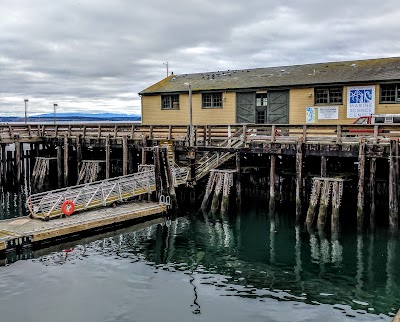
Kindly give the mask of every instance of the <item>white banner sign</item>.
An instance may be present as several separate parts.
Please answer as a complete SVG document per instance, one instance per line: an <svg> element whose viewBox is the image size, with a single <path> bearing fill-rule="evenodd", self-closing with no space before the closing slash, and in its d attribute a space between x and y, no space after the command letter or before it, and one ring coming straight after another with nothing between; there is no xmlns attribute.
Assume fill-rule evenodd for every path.
<svg viewBox="0 0 400 322"><path fill-rule="evenodd" d="M326 107L318 107L318 119L321 120L327 120L338 119L338 106L328 106Z"/></svg>
<svg viewBox="0 0 400 322"><path fill-rule="evenodd" d="M348 87L347 110L347 118L357 118L362 116L366 116L374 114L375 104L375 86L359 86L355 87Z"/></svg>

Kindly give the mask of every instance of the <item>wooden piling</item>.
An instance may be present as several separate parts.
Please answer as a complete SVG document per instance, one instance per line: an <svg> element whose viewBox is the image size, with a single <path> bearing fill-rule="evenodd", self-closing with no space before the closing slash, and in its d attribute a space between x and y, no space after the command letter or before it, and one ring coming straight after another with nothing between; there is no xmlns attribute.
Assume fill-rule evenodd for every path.
<svg viewBox="0 0 400 322"><path fill-rule="evenodd" d="M110 137L111 136L107 135L105 141L105 152L106 168L105 170L106 174L106 179L109 179L110 177L110 170L111 166L110 161Z"/></svg>
<svg viewBox="0 0 400 322"><path fill-rule="evenodd" d="M325 227L327 215L327 211L330 195L330 191L331 183L327 180L326 179L323 183L321 191L320 204L318 218L317 223L318 231L323 232Z"/></svg>
<svg viewBox="0 0 400 322"><path fill-rule="evenodd" d="M79 136L76 140L76 145L77 163L77 169L81 169L82 159L82 151L81 136Z"/></svg>
<svg viewBox="0 0 400 322"><path fill-rule="evenodd" d="M398 150L398 140L390 140L390 154L389 161L390 159L389 180L389 226L391 230L398 230L398 199L397 194L398 174L397 169L398 155L399 157Z"/></svg>
<svg viewBox="0 0 400 322"><path fill-rule="evenodd" d="M312 225L314 220L315 213L316 207L318 203L321 191L321 181L316 179L314 180L313 181L313 186L309 204L309 207L307 212L306 223L307 228L311 228Z"/></svg>
<svg viewBox="0 0 400 322"><path fill-rule="evenodd" d="M302 189L302 176L303 154L303 143L301 139L299 139L297 144L296 161L296 221L298 221L301 215L302 207L301 191Z"/></svg>
<svg viewBox="0 0 400 322"><path fill-rule="evenodd" d="M359 155L358 159L359 163L358 165L359 169L358 190L357 205L357 220L358 230L362 229L363 225L364 210L365 196L364 192L365 172L365 148L366 144L364 140L360 140L359 145Z"/></svg>
<svg viewBox="0 0 400 322"><path fill-rule="evenodd" d="M66 134L64 137L64 186L68 186L69 174L69 144L68 137Z"/></svg>
<svg viewBox="0 0 400 322"><path fill-rule="evenodd" d="M62 186L63 171L62 170L62 148L63 147L59 146L57 148L57 174L58 178L57 182L58 184L58 188L61 188Z"/></svg>
<svg viewBox="0 0 400 322"><path fill-rule="evenodd" d="M376 157L375 159L374 157L370 159L370 172L369 185L370 205L370 225L373 229L375 226L375 213L376 207L375 203L376 201Z"/></svg>
<svg viewBox="0 0 400 322"><path fill-rule="evenodd" d="M123 167L123 175L127 175L128 173L128 140L127 136L123 136L123 161L122 159Z"/></svg>
<svg viewBox="0 0 400 322"><path fill-rule="evenodd" d="M214 194L211 207L211 213L215 214L217 212L219 203L219 196L221 192L223 183L223 178L224 174L223 173L220 173L216 174L216 183L214 191Z"/></svg>
<svg viewBox="0 0 400 322"><path fill-rule="evenodd" d="M161 176L160 161L160 157L159 148L157 145L153 150L153 154L155 173L156 193L157 200L158 200L162 192L161 181Z"/></svg>
<svg viewBox="0 0 400 322"><path fill-rule="evenodd" d="M226 214L228 210L229 204L230 189L232 185L233 181L233 173L230 173L226 172L222 175L224 175L223 184L222 198L221 205L221 214Z"/></svg>
<svg viewBox="0 0 400 322"><path fill-rule="evenodd" d="M21 178L21 144L19 140L18 139L15 143L15 164L16 178L17 184L20 184Z"/></svg>
<svg viewBox="0 0 400 322"><path fill-rule="evenodd" d="M339 213L341 198L341 187L342 183L338 181L334 181L333 183L332 192L332 205L331 226L331 232L336 235L339 231Z"/></svg>
<svg viewBox="0 0 400 322"><path fill-rule="evenodd" d="M274 210L275 208L275 178L276 160L276 156L272 154L270 156L270 193L269 208L270 210Z"/></svg>
<svg viewBox="0 0 400 322"><path fill-rule="evenodd" d="M167 177L168 183L168 189L171 200L171 204L173 209L176 209L177 207L177 201L175 189L174 181L173 177L172 168L168 158L168 152L166 148L163 148L165 157L164 158L163 157L166 170Z"/></svg>
<svg viewBox="0 0 400 322"><path fill-rule="evenodd" d="M206 210L208 205L208 201L211 194L213 190L216 180L216 174L213 170L212 172L211 170L208 182L206 186L206 188L201 207L202 210Z"/></svg>
<svg viewBox="0 0 400 322"><path fill-rule="evenodd" d="M236 203L237 207L240 207L241 205L241 156L240 152L236 152Z"/></svg>
<svg viewBox="0 0 400 322"><path fill-rule="evenodd" d="M147 143L147 139L146 135L143 135L142 140L142 160L141 164L144 165L146 164L146 151Z"/></svg>
<svg viewBox="0 0 400 322"><path fill-rule="evenodd" d="M325 156L321 156L321 177L326 177L327 175L327 158Z"/></svg>

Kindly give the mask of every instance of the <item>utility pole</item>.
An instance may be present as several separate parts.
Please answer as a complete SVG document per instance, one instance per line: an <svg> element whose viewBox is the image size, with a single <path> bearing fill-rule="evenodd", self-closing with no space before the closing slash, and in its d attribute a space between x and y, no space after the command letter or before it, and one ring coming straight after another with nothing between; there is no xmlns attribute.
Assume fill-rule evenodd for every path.
<svg viewBox="0 0 400 322"><path fill-rule="evenodd" d="M167 78L169 75L169 71L168 62L166 62L162 64L166 66L166 68Z"/></svg>
<svg viewBox="0 0 400 322"><path fill-rule="evenodd" d="M56 107L59 105L55 103L54 103L54 125L56 125Z"/></svg>
<svg viewBox="0 0 400 322"><path fill-rule="evenodd" d="M27 123L27 102L29 101L28 99L24 99L25 107L25 112L24 116L25 126Z"/></svg>

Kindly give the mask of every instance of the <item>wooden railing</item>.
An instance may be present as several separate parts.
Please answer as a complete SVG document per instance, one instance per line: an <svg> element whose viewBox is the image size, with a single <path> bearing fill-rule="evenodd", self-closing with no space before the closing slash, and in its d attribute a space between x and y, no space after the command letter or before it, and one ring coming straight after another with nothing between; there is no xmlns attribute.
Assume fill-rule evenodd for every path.
<svg viewBox="0 0 400 322"><path fill-rule="evenodd" d="M395 124L373 125L274 125L247 124L236 124L232 125L216 125L194 126L194 145L217 146L239 131L243 131L243 138L244 144L259 142L270 142L284 143L296 142L300 137L304 142L335 143L356 143L361 138L383 142L387 141L391 138L400 138L400 125ZM126 137L133 140L142 140L144 136L151 140L169 140L189 142L189 126L181 125L144 125L117 123L104 123L102 124L67 124L53 125L49 124L41 125L0 125L0 143L10 143L18 140L22 142L30 142L39 141L45 138L66 137L75 138L80 136L84 138L119 138Z"/></svg>

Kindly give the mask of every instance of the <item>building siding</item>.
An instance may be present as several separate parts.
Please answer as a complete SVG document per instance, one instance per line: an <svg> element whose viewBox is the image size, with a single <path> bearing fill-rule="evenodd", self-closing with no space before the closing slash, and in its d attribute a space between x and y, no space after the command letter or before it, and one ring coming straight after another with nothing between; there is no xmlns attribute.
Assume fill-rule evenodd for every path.
<svg viewBox="0 0 400 322"><path fill-rule="evenodd" d="M188 125L190 116L189 109L189 94L179 94L179 104L180 108L177 110L161 110L161 95L149 96L142 96L142 125ZM202 109L202 94L198 93L192 94L192 110L193 124L196 125L234 124L236 116L236 93L230 92L223 93L223 108Z"/></svg>
<svg viewBox="0 0 400 322"><path fill-rule="evenodd" d="M150 96L146 95L142 96L142 125L189 125L189 99L188 94L180 94L179 100L180 104L180 110L161 110L161 95ZM223 92L223 108L202 109L202 93L195 93L192 95L193 117L193 125L236 124L236 92ZM313 107L317 108L323 106L314 104L314 87L308 87L306 88L293 88L289 90L289 124L306 124L306 107ZM338 106L338 120L316 120L316 124L350 124L354 122L355 118L347 118L347 94L348 86L343 86L343 105L323 105L325 106ZM400 114L400 104L379 104L380 92L380 88L379 84L375 84L375 114ZM365 83L359 86L366 86ZM358 85L351 85L352 87Z"/></svg>

